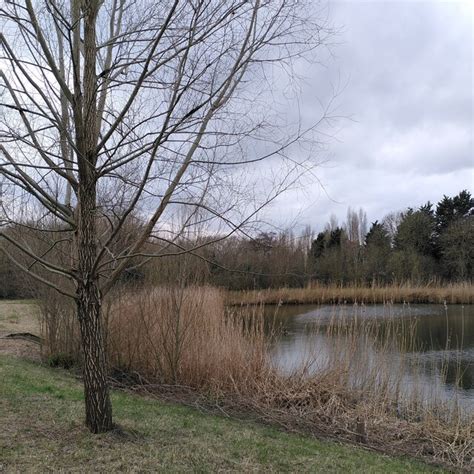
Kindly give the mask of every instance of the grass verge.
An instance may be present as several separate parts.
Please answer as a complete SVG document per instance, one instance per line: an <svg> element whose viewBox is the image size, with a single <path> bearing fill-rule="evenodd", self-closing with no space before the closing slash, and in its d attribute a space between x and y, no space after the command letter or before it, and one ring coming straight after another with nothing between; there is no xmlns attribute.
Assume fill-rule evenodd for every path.
<svg viewBox="0 0 474 474"><path fill-rule="evenodd" d="M370 473L387 472L394 473L443 472L407 458L392 458L353 447L283 432L251 422L241 421L203 414L196 410L118 392L112 393L116 420L120 421L120 429L104 435L91 435L83 425L83 401L81 384L64 371L49 369L28 361L5 356L0 356L0 414L3 426L0 432L0 472L39 472L54 471L81 472L151 471L166 472L358 472Z"/></svg>

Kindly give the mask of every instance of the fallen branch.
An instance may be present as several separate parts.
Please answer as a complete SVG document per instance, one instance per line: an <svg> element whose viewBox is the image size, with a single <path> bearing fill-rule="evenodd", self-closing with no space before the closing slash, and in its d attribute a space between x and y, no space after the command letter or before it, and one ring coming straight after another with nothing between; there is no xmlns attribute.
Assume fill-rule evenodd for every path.
<svg viewBox="0 0 474 474"><path fill-rule="evenodd" d="M20 332L16 333L10 333L3 336L2 339L19 339L24 340L38 344L42 344L42 340L43 339L38 336L28 332Z"/></svg>

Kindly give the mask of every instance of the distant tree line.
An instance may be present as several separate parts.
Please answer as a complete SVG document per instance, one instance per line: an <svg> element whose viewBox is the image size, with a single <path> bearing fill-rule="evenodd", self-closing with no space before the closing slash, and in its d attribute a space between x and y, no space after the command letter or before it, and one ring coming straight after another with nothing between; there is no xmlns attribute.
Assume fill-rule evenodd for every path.
<svg viewBox="0 0 474 474"><path fill-rule="evenodd" d="M342 284L386 284L408 281L423 283L435 280L445 282L471 280L474 275L474 199L466 189L453 197L444 196L436 206L429 202L417 208L410 208L401 212L393 212L368 226L366 214L362 209L357 212L349 208L345 223L339 224L333 215L323 231L315 235L308 227L299 237L289 231L277 233L261 233L254 239L237 239L232 242L227 242L208 259L217 263L208 270L211 283L236 289L287 286L303 286L311 281Z"/></svg>
<svg viewBox="0 0 474 474"><path fill-rule="evenodd" d="M429 202L417 208L409 208L405 211L387 215L381 222L377 221L372 223L362 242L350 236L347 225L328 229L320 233L312 243L310 252L313 277L324 282L388 283L405 281L424 282L436 279L447 281L469 280L473 278L474 262L474 200L468 191L461 191L458 195L451 197L446 196L435 206Z"/></svg>
<svg viewBox="0 0 474 474"><path fill-rule="evenodd" d="M474 275L474 199L466 189L452 197L445 196L435 205L429 202L417 208L409 208L401 212L391 212L380 221L376 220L369 225L365 211L348 209L346 221L340 224L333 215L322 231L317 234L308 226L298 235L289 230L277 232L261 232L252 237L234 237L211 243L211 237L187 237L176 242L176 248L168 248L162 253L170 255L150 262L134 260L119 282L125 284L145 282L160 285L186 281L223 287L236 290L287 286L302 287L311 282L348 285L390 284L403 282L426 283L431 281L450 282L472 280ZM0 253L0 298L33 296L38 287L21 274ZM137 219L133 228L127 228L116 240L117 252L139 228L141 222ZM67 257L68 250L57 247L58 259ZM198 249L190 254L178 255L184 247Z"/></svg>

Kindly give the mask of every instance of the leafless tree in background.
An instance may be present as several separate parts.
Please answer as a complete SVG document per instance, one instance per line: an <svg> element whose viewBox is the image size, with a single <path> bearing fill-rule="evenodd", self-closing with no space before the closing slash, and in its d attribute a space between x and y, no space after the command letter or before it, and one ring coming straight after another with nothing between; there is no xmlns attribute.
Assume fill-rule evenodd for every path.
<svg viewBox="0 0 474 474"><path fill-rule="evenodd" d="M383 225L387 232L390 238L392 245L396 234L397 234L397 230L400 224L403 219L403 213L400 211L394 211L386 215L383 220Z"/></svg>
<svg viewBox="0 0 474 474"><path fill-rule="evenodd" d="M272 84L271 75L283 79L291 69L293 61L324 43L331 32L323 22L312 21L306 4L297 0L134 0L5 0L1 10L2 25L1 48L1 142L0 175L4 181L1 226L2 252L31 277L76 301L84 358L84 378L87 427L95 433L112 429L112 412L108 389L100 302L132 261L166 255L194 250L171 247L181 230L169 223L181 207L188 217L182 228L197 222L221 222L219 239L244 229L261 207L283 192L311 163L293 158L288 148L302 139L310 138L317 124L305 130L297 127L286 134L277 131L266 102L258 100ZM265 160L272 164L262 176L261 188L271 191L257 200L255 194L237 171L249 163L255 173ZM126 231L138 214L141 223L129 236ZM238 206L242 202L256 202L253 208ZM25 236L34 235L38 243L34 245ZM161 242L155 252L150 243Z"/></svg>
<svg viewBox="0 0 474 474"><path fill-rule="evenodd" d="M361 208L357 211L349 207L347 211L347 217L346 219L345 228L349 241L355 242L359 245L364 245L365 237L368 231L367 226L367 216L364 210Z"/></svg>

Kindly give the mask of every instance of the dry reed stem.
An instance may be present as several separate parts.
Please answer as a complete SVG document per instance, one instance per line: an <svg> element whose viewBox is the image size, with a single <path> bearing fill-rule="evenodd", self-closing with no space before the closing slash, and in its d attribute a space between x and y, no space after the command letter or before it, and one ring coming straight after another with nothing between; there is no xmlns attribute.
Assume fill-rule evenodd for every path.
<svg viewBox="0 0 474 474"><path fill-rule="evenodd" d="M433 285L413 285L408 282L400 285L380 286L374 285L369 287L353 286L324 285L312 284L304 288L286 288L229 292L227 296L227 303L232 305L263 304L322 304L345 303L349 304L358 303L375 304L398 303L429 303L470 304L474 302L474 286L469 282L451 284L443 286Z"/></svg>

